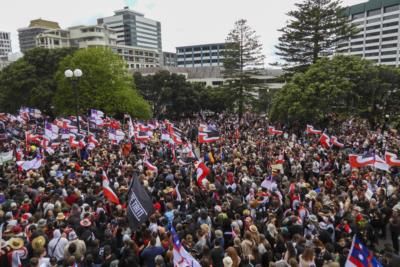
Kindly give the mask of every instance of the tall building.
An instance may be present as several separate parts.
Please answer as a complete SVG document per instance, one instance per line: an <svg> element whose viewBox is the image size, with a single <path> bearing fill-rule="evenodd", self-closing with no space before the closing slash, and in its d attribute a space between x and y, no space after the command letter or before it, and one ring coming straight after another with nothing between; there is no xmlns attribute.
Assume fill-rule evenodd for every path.
<svg viewBox="0 0 400 267"><path fill-rule="evenodd" d="M399 55L400 45L399 38L400 6L400 0L370 0L370 1L351 6L345 10L350 19L352 24L356 26L359 30L357 35L347 40L342 40L337 46L336 53L359 56L372 61L378 64L382 64L395 66L399 66Z"/></svg>
<svg viewBox="0 0 400 267"><path fill-rule="evenodd" d="M57 22L50 21L41 19L31 20L29 27L23 28L18 29L18 32L20 48L21 52L25 52L28 50L36 47L36 37L41 33L48 30L55 29L60 29L60 28Z"/></svg>
<svg viewBox="0 0 400 267"><path fill-rule="evenodd" d="M117 34L117 44L119 45L132 46L153 49L157 49L161 53L162 49L161 32L161 22L150 19L144 17L144 14L131 10L127 6L124 9L115 11L113 16L100 18L96 21L100 25L104 24L115 30Z"/></svg>
<svg viewBox="0 0 400 267"><path fill-rule="evenodd" d="M8 32L4 32L0 31L0 57L5 56L12 52L11 44L11 40L10 33Z"/></svg>
<svg viewBox="0 0 400 267"><path fill-rule="evenodd" d="M187 46L176 47L177 63L177 67L196 67L217 66L223 66L223 57L222 53L224 49L225 43L213 43L215 44L210 44Z"/></svg>

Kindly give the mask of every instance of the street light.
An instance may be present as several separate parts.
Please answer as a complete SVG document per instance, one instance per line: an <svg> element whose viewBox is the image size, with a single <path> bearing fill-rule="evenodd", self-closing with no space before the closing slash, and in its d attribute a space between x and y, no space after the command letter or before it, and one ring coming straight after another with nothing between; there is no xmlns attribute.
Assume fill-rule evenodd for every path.
<svg viewBox="0 0 400 267"><path fill-rule="evenodd" d="M77 87L77 83L79 79L82 75L83 74L81 70L80 69L76 69L73 71L69 69L67 69L64 74L65 74L65 77L71 79L71 84L75 93L75 107L76 111L77 123L78 133L80 133L79 110L79 93Z"/></svg>

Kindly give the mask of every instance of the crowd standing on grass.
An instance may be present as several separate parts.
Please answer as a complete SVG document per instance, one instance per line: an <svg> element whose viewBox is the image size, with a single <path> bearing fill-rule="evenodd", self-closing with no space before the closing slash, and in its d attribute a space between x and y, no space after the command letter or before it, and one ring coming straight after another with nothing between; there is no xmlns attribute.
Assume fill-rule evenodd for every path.
<svg viewBox="0 0 400 267"><path fill-rule="evenodd" d="M275 125L283 134L270 134L268 118L246 113L241 121L229 114L204 116L172 122L154 121L144 123L134 122L136 131L141 132L151 124L151 135L145 142L137 135L129 136L130 127L126 121L118 126L125 135L122 139L110 140L108 127L85 127L85 118L81 119L83 132L75 139L61 139L63 125L73 129L74 119L63 120L57 136L49 143L43 144L46 126L45 118L25 120L3 114L1 125L6 134L0 144L3 161L10 150L14 158L0 163L0 266L15 267L24 266L41 267L58 266L101 267L116 266L123 267L142 266L155 267L180 266L173 260L174 244L171 231L175 229L183 248L193 256L201 266L230 267L264 266L285 267L329 267L344 266L355 234L371 250L384 266L400 266L399 246L400 226L399 171L395 167L386 172L373 167L351 168L347 154L382 155L386 150L398 154L400 147L400 137L394 129L371 129L366 121L355 119L331 122L325 132L336 136L344 147L323 147L318 136L306 133L303 126L297 128ZM131 230L127 216L128 192L132 179L138 179L151 198L154 211L138 229ZM218 131L219 137L212 142L198 143L199 125ZM110 202L104 195L103 184L104 175L108 176L110 187L118 197L119 204ZM209 170L207 177L199 183L196 179L198 162L203 162ZM181 131L181 143L175 142L167 128L172 126ZM40 165L24 167L23 162L31 162L40 158ZM97 142L91 147L88 141L89 131Z"/></svg>

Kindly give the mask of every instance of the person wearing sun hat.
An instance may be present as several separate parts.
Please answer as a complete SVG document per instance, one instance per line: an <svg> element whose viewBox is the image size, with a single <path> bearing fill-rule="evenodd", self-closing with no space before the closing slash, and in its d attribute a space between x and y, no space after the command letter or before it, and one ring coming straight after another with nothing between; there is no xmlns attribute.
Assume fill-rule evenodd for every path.
<svg viewBox="0 0 400 267"><path fill-rule="evenodd" d="M10 238L7 242L7 246L11 249L7 252L7 257L13 262L20 260L23 261L27 259L28 257L28 251L26 247L24 245L24 241L22 238L12 237L14 238Z"/></svg>
<svg viewBox="0 0 400 267"><path fill-rule="evenodd" d="M92 223L88 218L84 218L86 219L81 220L80 225L82 229L81 228L81 232L80 236L82 240L87 244L85 245L89 245L90 241L96 240L94 234L91 229Z"/></svg>

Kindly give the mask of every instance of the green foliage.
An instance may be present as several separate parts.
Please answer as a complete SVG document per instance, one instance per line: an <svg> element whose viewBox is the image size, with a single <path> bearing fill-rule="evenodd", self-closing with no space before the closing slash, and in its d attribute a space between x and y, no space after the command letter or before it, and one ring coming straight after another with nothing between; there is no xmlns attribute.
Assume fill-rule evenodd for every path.
<svg viewBox="0 0 400 267"><path fill-rule="evenodd" d="M155 115L160 116L164 115L175 118L179 117L188 116L204 108L202 96L202 92L204 91L204 86L196 83L188 83L183 75L172 74L167 71L159 71L155 75L143 76L139 73L134 73L134 79L139 91L144 97L147 100L152 104L154 113Z"/></svg>
<svg viewBox="0 0 400 267"><path fill-rule="evenodd" d="M40 48L35 48L27 52L24 57L9 65L0 72L0 106L2 111L14 113L22 106L36 107L48 114L52 114L51 105L51 101L56 89L57 85L54 79L54 75L60 61L64 57L73 53L76 49L65 48L52 50Z"/></svg>
<svg viewBox="0 0 400 267"><path fill-rule="evenodd" d="M109 49L105 48L90 48L78 50L72 55L65 57L61 62L57 71L56 76L58 87L53 100L57 113L62 114L75 114L75 103L76 99L70 78L66 78L64 75L65 70L69 69L73 70L77 68L81 69L83 73L82 77L76 81L77 88L79 96L78 100L80 109L79 112L81 114L92 108L102 110L108 114L113 115L124 113L128 113L134 117L141 118L151 118L151 113L150 108L141 96L139 96L134 87L131 75L128 73L123 60Z"/></svg>
<svg viewBox="0 0 400 267"><path fill-rule="evenodd" d="M345 116L356 115L369 119L370 123L377 124L386 112L390 113L395 112L395 100L398 94L390 92L395 88L399 88L400 78L400 73L398 69L386 66L374 66L370 61L364 60L358 57L337 56L332 59L324 58L311 65L305 73L296 73L284 87L284 88L276 93L272 101L271 118L275 120L292 122L297 121L301 123L312 122L320 122L324 120L328 114L333 113Z"/></svg>
<svg viewBox="0 0 400 267"><path fill-rule="evenodd" d="M254 95L256 89L252 79L250 77L253 71L251 71L263 66L264 60L264 55L262 55L262 46L258 39L259 38L254 31L247 24L247 20L242 19L235 22L234 28L228 35L225 42L224 59L223 63L225 68L224 73L225 78L229 79L226 87L229 91L229 95L234 99L234 103L238 108L239 117L241 118L245 104L249 102Z"/></svg>
<svg viewBox="0 0 400 267"><path fill-rule="evenodd" d="M339 40L348 38L357 32L355 26L348 22L348 18L343 15L343 10L340 0L304 0L300 3L296 3L297 9L291 11L287 14L290 18L285 27L279 30L282 34L279 40L279 44L275 47L280 51L277 53L285 62L284 67L290 71L305 71L309 65L316 62L321 55L330 51Z"/></svg>

